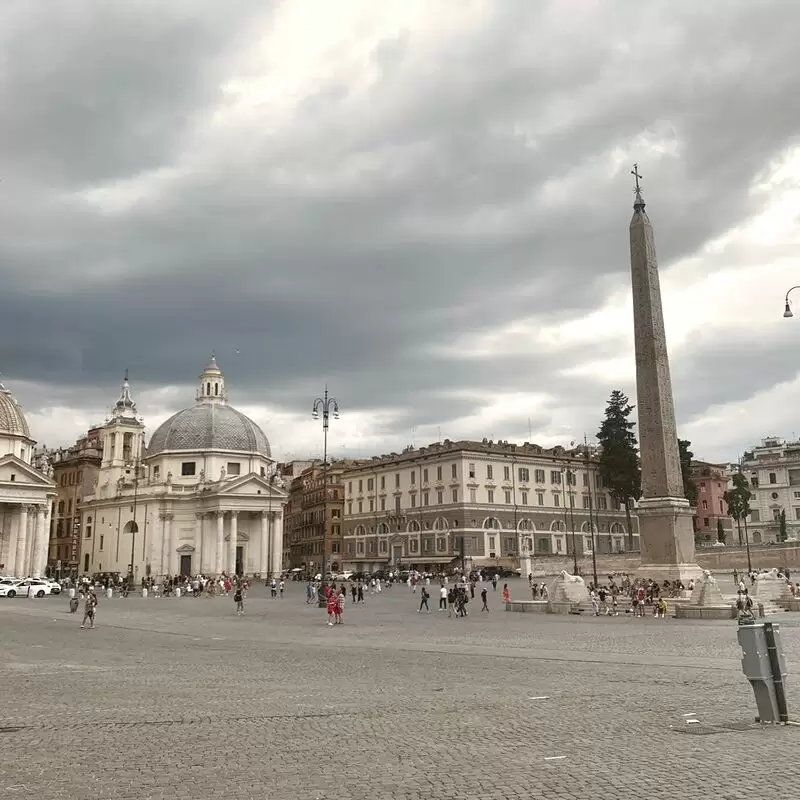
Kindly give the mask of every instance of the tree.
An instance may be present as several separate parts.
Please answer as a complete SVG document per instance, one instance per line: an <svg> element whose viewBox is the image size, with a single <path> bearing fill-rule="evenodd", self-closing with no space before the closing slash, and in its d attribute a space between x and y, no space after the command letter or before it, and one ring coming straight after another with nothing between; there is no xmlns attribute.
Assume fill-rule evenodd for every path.
<svg viewBox="0 0 800 800"><path fill-rule="evenodd" d="M726 535L723 523L721 518L717 518L717 540L724 544L726 540Z"/></svg>
<svg viewBox="0 0 800 800"><path fill-rule="evenodd" d="M682 478L683 482L684 494L692 507L697 507L697 487L692 475L692 467L691 465L694 454L689 448L691 446L691 442L687 440L678 439L679 453Z"/></svg>
<svg viewBox="0 0 800 800"><path fill-rule="evenodd" d="M786 520L786 514L785 509L782 509L778 518L779 526L779 532L778 539L780 542L784 542L788 539Z"/></svg>
<svg viewBox="0 0 800 800"><path fill-rule="evenodd" d="M723 498L728 507L728 512L732 519L736 520L739 542L740 546L742 542L741 529L741 521L745 519L750 513L750 501L752 494L749 489L746 476L743 473L739 472L733 475L732 482L732 488L728 490L724 493Z"/></svg>
<svg viewBox="0 0 800 800"><path fill-rule="evenodd" d="M615 390L611 393L605 412L605 417L596 436L601 446L599 461L599 472L614 501L625 506L629 549L633 550L633 540L630 507L632 501L641 497L641 470L638 452L638 442L634 433L635 423L628 419L634 408L621 390Z"/></svg>

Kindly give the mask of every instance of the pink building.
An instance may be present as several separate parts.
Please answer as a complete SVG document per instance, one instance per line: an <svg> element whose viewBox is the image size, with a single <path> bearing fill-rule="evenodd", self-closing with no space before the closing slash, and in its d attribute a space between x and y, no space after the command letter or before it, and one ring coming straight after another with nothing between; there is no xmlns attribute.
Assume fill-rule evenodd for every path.
<svg viewBox="0 0 800 800"><path fill-rule="evenodd" d="M695 511L694 525L696 534L712 542L717 540L718 528L718 521L721 520L728 544L735 544L732 537L733 529L733 522L728 515L728 508L723 496L727 488L726 466L699 461L692 461L692 473L697 489L697 505Z"/></svg>

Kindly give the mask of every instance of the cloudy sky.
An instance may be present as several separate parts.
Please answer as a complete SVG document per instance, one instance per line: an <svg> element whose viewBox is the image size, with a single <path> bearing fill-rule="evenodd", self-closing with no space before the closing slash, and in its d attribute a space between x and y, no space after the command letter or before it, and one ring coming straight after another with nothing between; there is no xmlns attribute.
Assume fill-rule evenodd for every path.
<svg viewBox="0 0 800 800"><path fill-rule="evenodd" d="M328 383L343 416L330 426L333 452L364 456L444 438L503 438L552 445L595 433L609 392L619 387L635 396L628 244L633 162L639 162L658 245L679 426L699 457L727 460L764 435L800 436L800 289L795 320L782 319L784 292L800 280L800 74L796 62L800 7L786 1L582 0L283 0L113 0L5 0L0 7L0 365L2 380L24 406L35 438L48 445L67 444L108 413L126 366L148 430L193 399L196 377L215 349L234 403L263 425L279 457L301 457L321 451L321 428L309 418L312 402Z"/></svg>

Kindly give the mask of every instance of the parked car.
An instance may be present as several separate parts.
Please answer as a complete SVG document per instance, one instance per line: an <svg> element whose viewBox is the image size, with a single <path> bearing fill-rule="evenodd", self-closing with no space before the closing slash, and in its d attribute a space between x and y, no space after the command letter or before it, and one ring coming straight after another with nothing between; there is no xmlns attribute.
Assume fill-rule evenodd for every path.
<svg viewBox="0 0 800 800"><path fill-rule="evenodd" d="M19 582L16 586L15 594L21 596L28 596L30 592L35 598L41 598L51 593L50 582L39 579L27 579ZM8 593L6 596L15 596Z"/></svg>
<svg viewBox="0 0 800 800"><path fill-rule="evenodd" d="M19 592L19 585L22 581L19 579L5 579L0 582L0 597L5 597L14 598Z"/></svg>

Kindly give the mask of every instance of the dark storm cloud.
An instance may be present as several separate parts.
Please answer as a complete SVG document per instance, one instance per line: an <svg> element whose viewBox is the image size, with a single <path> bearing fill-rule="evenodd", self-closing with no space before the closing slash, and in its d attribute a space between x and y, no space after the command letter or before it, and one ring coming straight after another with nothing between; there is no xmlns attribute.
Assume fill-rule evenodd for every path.
<svg viewBox="0 0 800 800"><path fill-rule="evenodd" d="M602 29L570 34L553 16L564 4L503 3L477 33L453 37L433 66L420 62L413 32L377 43L373 56L381 78L360 98L338 74L314 86L285 127L221 139L219 160L195 163L192 143L216 108L237 51L269 22L269 4L177 3L165 8L134 3L79 3L54 7L18 2L5 14L1 40L6 56L0 87L9 122L0 127L0 149L10 161L0 198L2 285L0 296L0 367L8 380L30 381L90 404L129 367L138 387L190 384L215 348L238 401L302 409L327 380L350 408L395 410L398 429L472 415L497 392L562 393L575 408L606 397L611 387L557 375L570 361L614 357L608 345L512 358L500 351L480 360L434 358L432 348L534 313L550 322L573 318L602 303L604 293L628 281L629 161L640 159L663 266L694 251L754 211L750 182L791 143L800 125L800 74L792 67L800 13L779 2L729 2L724 16L688 3L607 3ZM196 167L124 211L102 210L84 199L88 189L188 163ZM694 414L716 394L689 389ZM667 139L668 156L658 160L647 139ZM614 175L611 158L621 150L625 164Z"/></svg>

